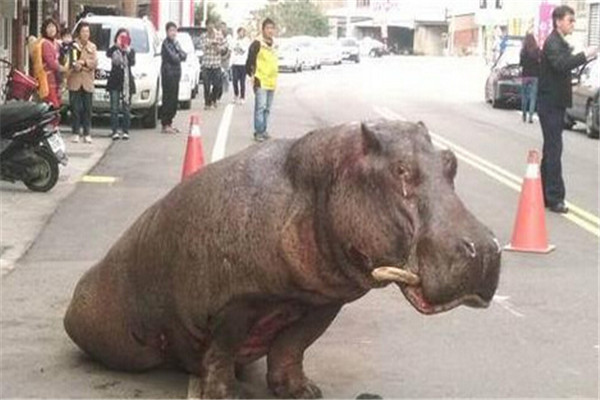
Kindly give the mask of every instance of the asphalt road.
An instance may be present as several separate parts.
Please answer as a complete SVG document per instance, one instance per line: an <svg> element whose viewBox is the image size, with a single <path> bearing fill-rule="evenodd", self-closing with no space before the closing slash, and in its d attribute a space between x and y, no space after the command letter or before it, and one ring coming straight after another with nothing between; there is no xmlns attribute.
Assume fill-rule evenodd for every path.
<svg viewBox="0 0 600 400"><path fill-rule="evenodd" d="M353 398L366 391L388 398L546 398L553 397L598 398L598 250L598 142L587 138L583 132L565 132L564 168L569 201L585 212L574 213L570 219L548 212L547 224L551 241L558 248L547 256L504 252L501 281L495 301L488 310L462 308L428 318L417 313L394 287L374 292L345 307L331 327L306 353L305 370L329 398ZM111 371L84 356L64 333L61 320L78 278L99 259L140 213L179 182L186 135L166 136L155 131L135 130L131 141L114 143L90 175L117 177L114 183L78 183L75 191L60 204L26 256L2 279L1 352L1 397L122 398L185 398L194 395L194 384L185 373L161 370L137 375ZM528 149L542 148L539 124L524 124L515 110L494 110L482 101L485 66L476 59L397 57L378 59L282 76L273 109L270 132L273 137L296 137L324 125L371 118L402 118L424 122L437 138L460 153L456 189L467 206L505 243L509 242L518 201L518 177L523 177ZM225 157L252 145L252 95L246 105L234 107L224 149ZM211 160L225 106L205 114L198 99L192 111L178 113L178 125L185 129L191 112L201 113L205 159ZM243 385L248 397L270 397L264 381L265 363L260 361L244 370Z"/></svg>

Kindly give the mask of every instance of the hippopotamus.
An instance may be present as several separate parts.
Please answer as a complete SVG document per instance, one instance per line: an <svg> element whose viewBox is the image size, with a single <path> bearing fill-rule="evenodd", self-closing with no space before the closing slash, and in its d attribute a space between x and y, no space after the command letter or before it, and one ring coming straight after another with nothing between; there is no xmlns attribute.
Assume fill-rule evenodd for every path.
<svg viewBox="0 0 600 400"><path fill-rule="evenodd" d="M383 120L369 120L314 130L299 138L268 141L209 165L174 187L167 195L148 208L118 240L102 260L85 273L76 286L63 322L67 333L83 351L110 368L135 372L172 365L198 377L203 398L229 398L238 395L236 376L238 368L266 356L268 387L280 398L322 398L320 388L303 373L303 354L329 327L342 307L374 289L395 284L417 311L427 315L444 312L460 305L481 308L489 306L498 284L501 260L500 249L493 233L468 211L453 189L458 162L452 151L435 149L425 124Z"/></svg>

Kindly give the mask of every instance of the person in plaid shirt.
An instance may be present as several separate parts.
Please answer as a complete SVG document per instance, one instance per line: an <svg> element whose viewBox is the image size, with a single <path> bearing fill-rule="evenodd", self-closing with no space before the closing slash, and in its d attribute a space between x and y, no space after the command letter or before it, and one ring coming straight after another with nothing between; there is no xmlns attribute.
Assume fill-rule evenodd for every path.
<svg viewBox="0 0 600 400"><path fill-rule="evenodd" d="M225 49L225 41L220 31L215 29L214 23L208 23L206 32L202 35L201 40L203 53L202 66L204 97L205 105L204 109L216 108L216 103L217 97L221 83L221 67L222 53Z"/></svg>

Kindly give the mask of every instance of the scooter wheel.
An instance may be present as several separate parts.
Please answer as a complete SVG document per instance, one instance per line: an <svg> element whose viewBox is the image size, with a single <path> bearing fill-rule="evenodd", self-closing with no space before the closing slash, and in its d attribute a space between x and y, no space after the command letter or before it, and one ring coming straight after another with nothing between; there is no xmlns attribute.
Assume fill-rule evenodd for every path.
<svg viewBox="0 0 600 400"><path fill-rule="evenodd" d="M35 153L38 159L36 165L31 167L35 172L36 177L31 179L25 180L24 182L28 189L37 192L46 192L52 189L58 181L59 173L59 168L58 163L54 155L47 150L43 149L35 150Z"/></svg>

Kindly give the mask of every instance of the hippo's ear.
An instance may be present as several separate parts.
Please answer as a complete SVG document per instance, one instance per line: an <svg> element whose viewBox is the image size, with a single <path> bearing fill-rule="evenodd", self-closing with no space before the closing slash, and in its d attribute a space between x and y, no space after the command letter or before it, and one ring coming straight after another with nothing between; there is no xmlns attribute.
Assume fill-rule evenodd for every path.
<svg viewBox="0 0 600 400"><path fill-rule="evenodd" d="M368 154L378 153L381 152L382 148L381 144L375 133L372 126L366 122L361 122L361 131L363 152L365 155Z"/></svg>

